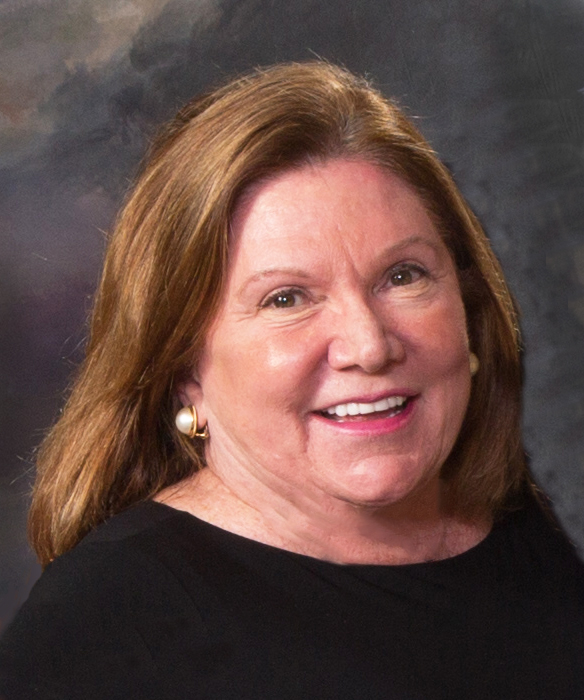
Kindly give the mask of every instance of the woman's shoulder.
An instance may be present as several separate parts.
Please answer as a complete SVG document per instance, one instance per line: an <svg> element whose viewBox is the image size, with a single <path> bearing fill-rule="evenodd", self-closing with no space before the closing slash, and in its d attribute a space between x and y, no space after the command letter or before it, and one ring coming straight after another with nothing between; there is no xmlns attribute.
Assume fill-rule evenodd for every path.
<svg viewBox="0 0 584 700"><path fill-rule="evenodd" d="M111 517L85 536L76 547L57 558L49 564L33 589L33 599L37 590L46 591L54 589L62 592L67 589L74 589L79 585L83 585L87 594L94 588L96 595L101 595L109 580L115 581L117 589L126 578L130 581L138 574L141 578L147 570L151 576L154 570L159 568L158 552L169 554L168 542L173 540L174 522L181 514L152 502L143 502Z"/></svg>
<svg viewBox="0 0 584 700"><path fill-rule="evenodd" d="M173 547L175 521L180 522L180 514L154 503L143 503L111 518L87 536L72 550L51 562L33 588L29 597L0 641L0 696L9 700L32 697L69 698L69 689L76 688L77 697L94 698L95 688L103 688L103 678L111 678L111 698L134 696L136 692L143 698L164 696L153 691L158 681L154 678L153 649L163 630L172 635L177 625L195 638L202 633L203 626L195 596L186 591L180 576L180 547Z"/></svg>
<svg viewBox="0 0 584 700"><path fill-rule="evenodd" d="M520 505L500 514L495 523L490 540L490 557L485 558L487 562L496 562L498 576L506 570L513 580L522 579L529 590L539 585L547 591L571 591L574 599L579 601L580 607L584 602L584 563L574 543L570 541L560 522L554 513L551 501L541 493L531 492L526 494Z"/></svg>
<svg viewBox="0 0 584 700"><path fill-rule="evenodd" d="M57 558L49 564L33 588L29 600L22 610L31 605L63 604L69 607L76 601L86 604L90 601L106 597L110 607L118 600L125 605L130 597L134 605L139 603L140 594L152 594L156 589L153 583L162 578L167 586L173 577L167 562L173 559L180 560L184 545L181 541L181 519L184 514L154 502L143 502L111 517L85 536L76 547ZM142 585L146 579L150 582L148 586Z"/></svg>
<svg viewBox="0 0 584 700"><path fill-rule="evenodd" d="M524 542L533 550L540 550L543 556L563 556L571 559L578 560L576 545L570 540L557 516L555 515L553 501L542 492L534 489L524 493L518 506L501 514L502 527L508 526L509 531Z"/></svg>

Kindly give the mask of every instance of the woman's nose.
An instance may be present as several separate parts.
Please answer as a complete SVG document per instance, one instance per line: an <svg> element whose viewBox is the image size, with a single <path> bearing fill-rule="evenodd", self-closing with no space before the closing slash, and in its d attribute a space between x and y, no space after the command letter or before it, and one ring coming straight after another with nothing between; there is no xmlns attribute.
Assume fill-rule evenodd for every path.
<svg viewBox="0 0 584 700"><path fill-rule="evenodd" d="M328 349L328 362L331 367L338 370L357 367L368 373L375 373L385 368L388 364L401 361L406 354L402 341L391 327L392 322L364 300L354 300L343 305L336 314L335 328L331 334Z"/></svg>

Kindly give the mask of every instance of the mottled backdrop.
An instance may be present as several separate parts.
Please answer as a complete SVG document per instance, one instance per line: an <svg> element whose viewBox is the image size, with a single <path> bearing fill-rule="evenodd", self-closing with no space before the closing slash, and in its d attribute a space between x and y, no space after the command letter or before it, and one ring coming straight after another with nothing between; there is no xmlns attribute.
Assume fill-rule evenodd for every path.
<svg viewBox="0 0 584 700"><path fill-rule="evenodd" d="M59 410L66 385L83 352L86 315L97 278L105 235L154 126L192 95L225 76L259 64L321 56L370 76L385 93L398 98L409 110L452 171L489 232L521 306L526 349L525 434L535 474L553 498L558 513L573 538L584 548L584 173L583 169L584 65L584 0L231 0L0 0L0 379L2 390L0 441L0 628L6 624L39 573L25 540L25 513L32 474L34 448Z"/></svg>

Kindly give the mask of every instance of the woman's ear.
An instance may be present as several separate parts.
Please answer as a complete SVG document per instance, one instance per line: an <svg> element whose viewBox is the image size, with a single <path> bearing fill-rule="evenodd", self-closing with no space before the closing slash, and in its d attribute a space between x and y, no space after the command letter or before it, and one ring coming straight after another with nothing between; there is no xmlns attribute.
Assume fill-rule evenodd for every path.
<svg viewBox="0 0 584 700"><path fill-rule="evenodd" d="M176 414L175 419L176 425L180 432L186 433L190 438L197 437L206 439L209 434L207 424L207 419L202 388L200 384L193 375L177 384L177 394L184 407ZM192 409L186 413L188 407L194 407L194 412Z"/></svg>
<svg viewBox="0 0 584 700"><path fill-rule="evenodd" d="M203 392L200 383L196 380L194 376L190 376L189 378L178 383L177 392L183 406L194 405L200 413L203 402Z"/></svg>
<svg viewBox="0 0 584 700"><path fill-rule="evenodd" d="M200 383L193 376L177 384L177 393L180 400L184 407L176 413L175 420L175 425L180 432L185 434L190 438L199 438L205 440L209 437L209 430L207 424L206 413L204 408L203 393Z"/></svg>

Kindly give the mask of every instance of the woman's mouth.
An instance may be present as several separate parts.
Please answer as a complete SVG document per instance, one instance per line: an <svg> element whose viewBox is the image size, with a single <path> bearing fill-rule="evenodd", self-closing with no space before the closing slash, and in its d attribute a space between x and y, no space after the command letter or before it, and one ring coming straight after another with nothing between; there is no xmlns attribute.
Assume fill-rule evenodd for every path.
<svg viewBox="0 0 584 700"><path fill-rule="evenodd" d="M404 411L413 397L402 395L395 395L367 403L355 402L344 403L338 404L317 412L325 418L339 422L356 422L366 420L371 420L389 418L396 416Z"/></svg>

